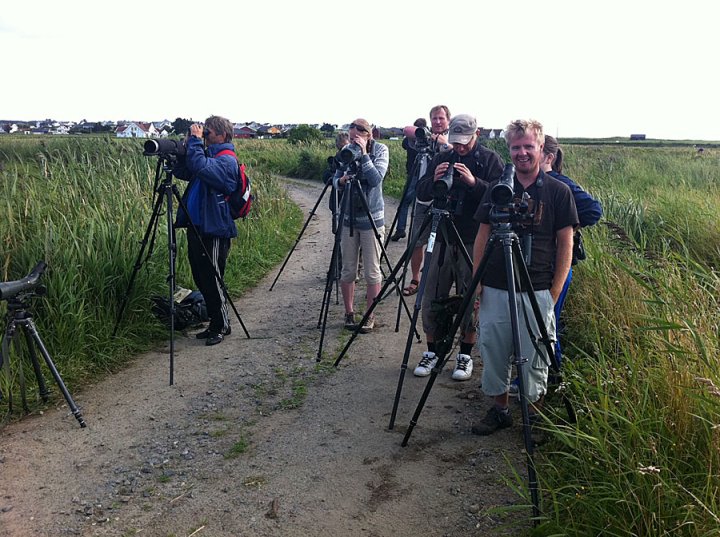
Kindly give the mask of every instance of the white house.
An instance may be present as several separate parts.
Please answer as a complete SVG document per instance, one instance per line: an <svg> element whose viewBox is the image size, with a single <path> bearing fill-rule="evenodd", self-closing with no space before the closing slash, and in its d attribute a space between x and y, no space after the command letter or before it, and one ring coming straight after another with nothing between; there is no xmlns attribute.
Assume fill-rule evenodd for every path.
<svg viewBox="0 0 720 537"><path fill-rule="evenodd" d="M158 132L152 123L136 122L132 122L123 125L119 125L116 130L116 137L133 138L147 138L157 136Z"/></svg>

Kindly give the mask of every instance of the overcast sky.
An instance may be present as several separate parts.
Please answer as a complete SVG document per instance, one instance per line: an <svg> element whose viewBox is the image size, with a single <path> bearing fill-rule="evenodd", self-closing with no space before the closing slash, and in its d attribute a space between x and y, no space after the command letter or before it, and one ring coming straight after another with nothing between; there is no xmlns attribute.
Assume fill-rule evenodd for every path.
<svg viewBox="0 0 720 537"><path fill-rule="evenodd" d="M216 113L237 122L304 123L347 123L358 116L384 127L409 125L436 104L447 104L453 114L471 113L484 128L501 128L516 117L540 119L548 133L560 136L605 137L642 133L651 138L720 140L720 122L717 25L720 2L713 0L502 1L460 0L445 2L390 0L333 1L327 0L223 0L208 2L126 0L111 3L95 0L28 0L4 2L0 14L0 119L121 120L202 119Z"/></svg>

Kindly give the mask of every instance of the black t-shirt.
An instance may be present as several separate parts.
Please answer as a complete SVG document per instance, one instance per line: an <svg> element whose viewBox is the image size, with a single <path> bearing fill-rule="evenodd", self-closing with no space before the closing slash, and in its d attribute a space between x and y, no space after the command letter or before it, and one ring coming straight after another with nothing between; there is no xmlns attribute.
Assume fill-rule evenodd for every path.
<svg viewBox="0 0 720 537"><path fill-rule="evenodd" d="M531 235L531 262L528 269L534 290L550 289L552 282L556 252L556 232L567 226L577 226L579 222L575 202L571 191L567 185L541 171L536 181L526 190L515 178L514 183L515 203L519 203L525 191L529 196L529 213L535 214L530 222L518 221L512 225L519 238L521 247L524 243L524 237ZM487 264L481 283L494 288L507 289L507 276L502 245L496 241ZM478 223L490 224L490 191L493 185L490 185L476 213L475 217Z"/></svg>
<svg viewBox="0 0 720 537"><path fill-rule="evenodd" d="M425 174L418 183L416 189L417 199L421 201L433 201L433 188L435 169L440 163L450 161L453 156L460 162L466 165L477 180L475 187L471 187L458 178L459 173L455 172L454 183L447 196L448 203L447 208L457 229L463 243L470 244L474 242L479 225L474 216L489 184L501 177L504 168L502 160L498 154L482 145L478 142L473 150L466 155L461 157L452 150L437 154L431 161ZM438 234L437 241L443 241L442 235Z"/></svg>

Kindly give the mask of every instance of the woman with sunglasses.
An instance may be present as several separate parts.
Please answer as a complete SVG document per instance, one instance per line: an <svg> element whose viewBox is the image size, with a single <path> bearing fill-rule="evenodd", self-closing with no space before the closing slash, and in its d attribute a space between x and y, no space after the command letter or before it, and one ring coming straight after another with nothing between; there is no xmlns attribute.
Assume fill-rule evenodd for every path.
<svg viewBox="0 0 720 537"><path fill-rule="evenodd" d="M333 179L335 187L340 191L350 188L350 197L343 195L343 202L345 207L341 231L342 270L340 280L345 310L345 328L354 331L357 327L354 309L355 282L358 272L360 251L362 250L363 266L366 285L366 305L368 309L380 292L382 281L382 274L380 269L381 245L384 239L384 206L382 182L387 171L389 162L389 152L387 147L373 139L372 128L367 120L360 118L352 122L349 129L349 148L359 157L348 167L337 171ZM359 332L366 333L372 331L375 325L374 315L367 319ZM360 199L361 191L367 201L367 211ZM380 235L379 240L374 234L373 223Z"/></svg>

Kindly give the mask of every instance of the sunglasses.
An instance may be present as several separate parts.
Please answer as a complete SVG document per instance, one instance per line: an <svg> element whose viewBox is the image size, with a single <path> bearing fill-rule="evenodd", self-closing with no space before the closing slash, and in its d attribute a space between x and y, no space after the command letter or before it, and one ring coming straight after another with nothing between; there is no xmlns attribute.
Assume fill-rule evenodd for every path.
<svg viewBox="0 0 720 537"><path fill-rule="evenodd" d="M350 123L350 128L353 128L361 132L365 133L369 132L362 126L354 123Z"/></svg>

